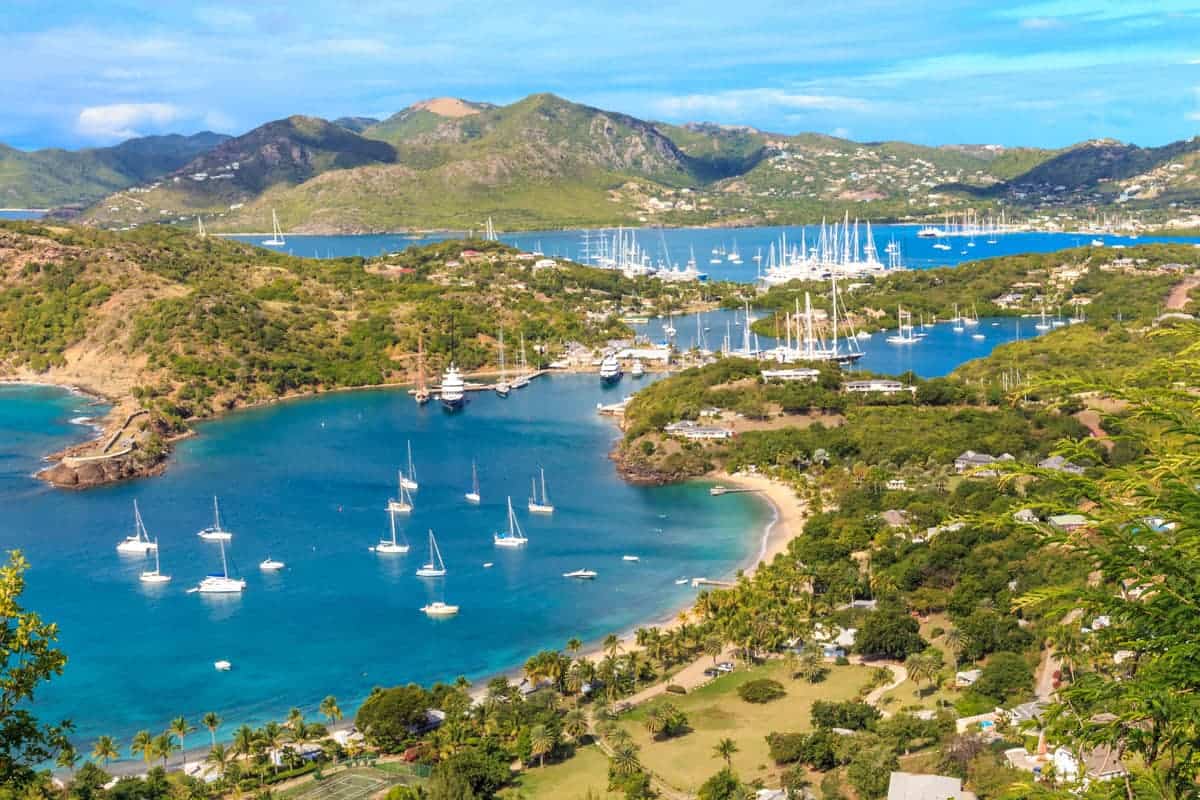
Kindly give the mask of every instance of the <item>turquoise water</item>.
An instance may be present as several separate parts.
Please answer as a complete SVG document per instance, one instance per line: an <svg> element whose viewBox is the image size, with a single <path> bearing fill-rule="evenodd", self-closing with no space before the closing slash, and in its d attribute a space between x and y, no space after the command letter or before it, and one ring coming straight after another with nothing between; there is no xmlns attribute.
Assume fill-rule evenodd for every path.
<svg viewBox="0 0 1200 800"><path fill-rule="evenodd" d="M35 210L22 209L0 210L0 220L34 220L39 219L44 216L44 212Z"/></svg>
<svg viewBox="0 0 1200 800"><path fill-rule="evenodd" d="M694 251L699 270L707 271L711 279L753 283L757 277L757 265L751 258L760 251L765 261L771 243L777 245L784 232L789 242L799 244L802 230L812 244L820 226L766 226L733 229L711 228L646 228L633 231L641 247L656 262L665 258L682 267ZM881 225L872 227L881 259L884 246L893 239L900 245L903 263L910 268L925 269L940 266L952 266L970 260L1032 252L1048 252L1089 244L1094 237L1110 245L1130 246L1150 242L1200 242L1199 238L1145 236L1134 239L1124 236L1057 233L1013 233L997 236L991 245L987 236L922 239L916 236L918 225ZM397 234L344 235L336 236L288 235L285 251L294 255L322 258L344 256L375 256L450 238L461 238L461 232L414 237ZM548 255L582 260L583 232L578 230L500 234L501 241L523 249L541 251ZM713 248L730 248L735 244L742 254L743 264L711 263ZM237 236L239 240L257 244L263 236ZM948 243L952 250L934 250L935 243Z"/></svg>
<svg viewBox="0 0 1200 800"><path fill-rule="evenodd" d="M918 332L926 335L919 343L904 345L889 344L885 338L896 331L873 332L869 340L855 340L864 355L848 372L861 371L897 375L910 371L924 378L945 376L966 361L986 356L998 345L1040 334L1035 328L1037 320L1030 318L997 318L981 318L979 326L964 326L963 332L956 333L949 322L916 326ZM723 309L700 314L697 324L697 315L675 318L673 324L676 329L675 346L684 352L698 345L704 349L719 350L726 335L730 337L734 350L743 347L742 313ZM634 325L634 329L657 343L666 342L664 329L668 321L662 318L652 318L645 323ZM758 336L758 345L764 349L776 346L774 337ZM982 334L984 339L974 339L973 334ZM767 312L759 310L754 313L760 316Z"/></svg>
<svg viewBox="0 0 1200 800"><path fill-rule="evenodd" d="M126 738L139 728L160 729L175 715L218 711L232 727L282 716L293 704L312 712L322 697L332 692L349 712L375 685L482 677L520 664L539 647L560 647L572 635L588 640L625 629L685 604L695 590L673 583L679 577L725 575L757 553L770 510L749 494L710 499L702 485L637 488L620 481L606 455L618 431L594 412L597 402L612 402L631 386L602 389L594 376L557 376L538 380L506 400L478 392L463 413L450 417L434 404L419 410L402 390L338 393L239 412L199 427L199 436L182 442L164 476L80 493L52 491L31 477L43 455L88 432L68 420L90 412L83 399L55 389L0 385L0 549L20 547L31 562L26 604L61 626L61 643L70 658L66 673L37 695L41 715L74 718L82 741L106 733ZM413 514L400 526L414 548L408 556L379 556L367 549L388 531L385 505L410 438L421 484ZM211 495L220 494L224 522L235 533L229 557L249 585L243 597L214 597L186 593L205 573L219 569L219 549L194 534L210 520ZM114 545L130 530L135 497L152 536L160 538L162 570L175 579L164 587L146 587L136 579L146 562L117 555ZM500 551L490 537L504 525L506 495L511 494L530 542L522 551ZM524 511L531 474L544 465L556 514L533 518ZM434 527L449 571L444 580L420 580L412 573L424 561L426 530ZM458 618L433 622L417 609L437 598L463 606ZM482 506L466 505L472 457L479 459ZM601 573L593 583L568 582L561 574L582 567ZM279 574L261 574L256 565L269 555L288 564ZM232 672L218 674L211 664L221 658L234 663ZM640 563L623 562L624 554L640 555Z"/></svg>

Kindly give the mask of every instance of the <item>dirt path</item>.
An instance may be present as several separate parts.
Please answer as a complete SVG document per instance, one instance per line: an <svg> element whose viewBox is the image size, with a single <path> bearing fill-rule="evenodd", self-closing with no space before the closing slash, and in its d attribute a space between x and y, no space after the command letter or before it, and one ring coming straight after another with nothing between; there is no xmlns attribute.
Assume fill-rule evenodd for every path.
<svg viewBox="0 0 1200 800"><path fill-rule="evenodd" d="M1111 450L1115 443L1110 439L1109 434L1100 426L1101 419L1100 414L1097 410L1088 408L1081 411L1075 414L1076 419L1088 429L1092 437L1098 441L1105 447Z"/></svg>
<svg viewBox="0 0 1200 800"><path fill-rule="evenodd" d="M1169 311L1184 311L1189 299L1190 291L1200 285L1200 276L1190 276L1185 278L1173 287L1166 301L1166 309Z"/></svg>
<svg viewBox="0 0 1200 800"><path fill-rule="evenodd" d="M871 690L864 698L864 702L877 708L885 695L889 692L897 688L907 680L908 676L907 670L902 664L889 662L866 662L860 657L851 658L852 663L868 666L883 667L889 670L892 674L892 679L889 683ZM890 716L890 712L879 709L883 716Z"/></svg>

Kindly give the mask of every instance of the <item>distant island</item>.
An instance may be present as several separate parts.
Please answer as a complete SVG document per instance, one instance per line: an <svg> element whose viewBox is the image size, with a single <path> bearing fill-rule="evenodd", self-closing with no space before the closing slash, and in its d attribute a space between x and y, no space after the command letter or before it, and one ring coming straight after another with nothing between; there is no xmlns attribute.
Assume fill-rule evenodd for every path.
<svg viewBox="0 0 1200 800"><path fill-rule="evenodd" d="M846 214L879 221L941 221L944 214L1000 215L1052 226L1068 220L1097 220L1112 225L1200 226L1199 138L1147 149L1110 140L1092 140L1062 149L968 145L925 146L901 142L857 142L816 133L785 134L711 123L665 124L583 105L549 94L535 94L504 107L444 97L418 103L383 120L352 116L331 121L299 115L273 121L233 138L214 134L134 139L112 148L23 152L0 145L0 205L48 207L97 227L120 228L158 223L195 227L197 217L213 232L269 232L274 210L286 232L331 234L443 229L481 230L489 217L503 230L630 225L749 225L809 223Z"/></svg>

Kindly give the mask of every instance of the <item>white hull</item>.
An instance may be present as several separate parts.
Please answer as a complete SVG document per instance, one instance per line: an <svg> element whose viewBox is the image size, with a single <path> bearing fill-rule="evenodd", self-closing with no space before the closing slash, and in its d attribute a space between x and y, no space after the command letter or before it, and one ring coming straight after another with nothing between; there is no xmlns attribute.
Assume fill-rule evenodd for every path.
<svg viewBox="0 0 1200 800"><path fill-rule="evenodd" d="M410 479L406 478L402 478L399 484L409 491L417 491L419 488L419 483Z"/></svg>
<svg viewBox="0 0 1200 800"><path fill-rule="evenodd" d="M157 545L153 542L147 542L140 540L135 540L131 538L119 543L116 548L119 553L127 554L144 555L153 552L157 549Z"/></svg>
<svg viewBox="0 0 1200 800"><path fill-rule="evenodd" d="M416 576L421 577L426 577L430 578L443 577L447 574L445 569L438 569L430 567L422 567L415 572Z"/></svg>
<svg viewBox="0 0 1200 800"><path fill-rule="evenodd" d="M530 513L553 514L555 509L554 505L547 505L530 502L528 505L528 509Z"/></svg>
<svg viewBox="0 0 1200 800"><path fill-rule="evenodd" d="M494 544L499 547L514 548L518 548L526 545L528 540L523 537L504 537L497 535L494 538Z"/></svg>
<svg viewBox="0 0 1200 800"><path fill-rule="evenodd" d="M570 572L563 573L563 577L566 578L584 580L591 580L598 576L595 571L587 570L578 570Z"/></svg>
<svg viewBox="0 0 1200 800"><path fill-rule="evenodd" d="M389 501L387 507L387 511L394 513L409 514L412 510L412 505L396 501Z"/></svg>
<svg viewBox="0 0 1200 800"><path fill-rule="evenodd" d="M209 576L201 581L197 588L198 593L215 594L222 594L241 593L246 587L246 583L244 580L227 578L219 576Z"/></svg>
<svg viewBox="0 0 1200 800"><path fill-rule="evenodd" d="M139 576L139 580L143 583L150 584L161 584L169 582L172 576L164 575L156 571L154 572L144 572Z"/></svg>
<svg viewBox="0 0 1200 800"><path fill-rule="evenodd" d="M284 562L277 561L269 558L259 563L260 570L265 571L277 571L282 570L285 566Z"/></svg>
<svg viewBox="0 0 1200 800"><path fill-rule="evenodd" d="M388 540L382 540L372 550L379 554L407 554L411 548L406 544L395 544Z"/></svg>
<svg viewBox="0 0 1200 800"><path fill-rule="evenodd" d="M230 671L232 667L231 662L224 660L221 660L214 662L214 668L218 671Z"/></svg>
<svg viewBox="0 0 1200 800"><path fill-rule="evenodd" d="M477 493L471 492L464 495L466 501L472 504L479 504L481 501L480 495Z"/></svg>
<svg viewBox="0 0 1200 800"><path fill-rule="evenodd" d="M219 530L206 529L198 533L199 538L208 541L220 541L229 542L232 538L232 533L227 531Z"/></svg>
<svg viewBox="0 0 1200 800"><path fill-rule="evenodd" d="M626 562L640 562L640 557L633 555L626 555L621 559Z"/></svg>
<svg viewBox="0 0 1200 800"><path fill-rule="evenodd" d="M435 602L422 608L421 611L430 616L451 616L456 615L459 611L459 606L455 605L450 605L439 602Z"/></svg>

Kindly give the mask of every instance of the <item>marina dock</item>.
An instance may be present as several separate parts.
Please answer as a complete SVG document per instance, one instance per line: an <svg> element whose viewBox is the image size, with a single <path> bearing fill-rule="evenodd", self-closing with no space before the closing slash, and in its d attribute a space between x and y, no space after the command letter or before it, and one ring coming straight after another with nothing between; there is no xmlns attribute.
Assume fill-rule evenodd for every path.
<svg viewBox="0 0 1200 800"><path fill-rule="evenodd" d="M492 383L468 382L464 386L464 391L470 392L491 391L496 388L496 384ZM543 369L524 374L527 379L532 380L547 374L551 370ZM441 389L440 385L432 385L428 390L434 395L440 394ZM415 395L417 390L415 387L407 390L408 395Z"/></svg>

